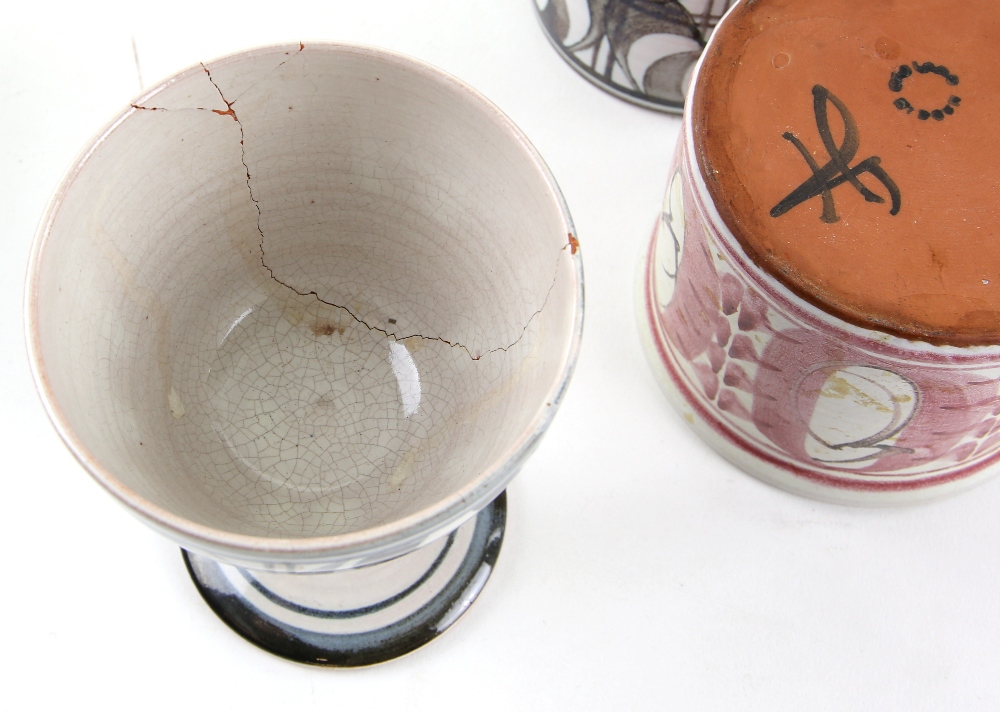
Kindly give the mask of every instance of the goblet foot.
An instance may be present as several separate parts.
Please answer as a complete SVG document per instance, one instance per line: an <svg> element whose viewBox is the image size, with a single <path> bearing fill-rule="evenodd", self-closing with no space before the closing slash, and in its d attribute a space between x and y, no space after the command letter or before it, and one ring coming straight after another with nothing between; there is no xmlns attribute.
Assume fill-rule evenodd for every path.
<svg viewBox="0 0 1000 712"><path fill-rule="evenodd" d="M252 643L272 653L302 663L338 667L354 667L379 663L404 655L429 642L453 624L476 599L493 570L503 540L506 516L506 492L453 532L417 550L385 562L354 569L314 574L276 573L242 569L182 549L187 569L204 600L228 626Z"/></svg>

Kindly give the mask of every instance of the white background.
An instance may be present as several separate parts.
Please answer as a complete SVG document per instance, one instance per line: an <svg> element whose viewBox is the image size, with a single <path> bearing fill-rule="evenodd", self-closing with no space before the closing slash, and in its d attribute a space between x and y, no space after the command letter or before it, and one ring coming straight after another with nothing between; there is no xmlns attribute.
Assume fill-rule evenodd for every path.
<svg viewBox="0 0 1000 712"><path fill-rule="evenodd" d="M680 120L627 105L593 88L562 62L541 33L531 0L419 0L121 3L94 0L69 8L42 0L3 10L0 31L0 448L0 535L5 557L0 582L0 706L6 709L495 710L545 709L848 710L998 709L1000 700L1000 480L940 503L896 510L869 510L826 505L786 495L739 472L705 447L670 408L643 360L633 312L633 272L660 206ZM479 600L451 631L408 657L374 668L349 671L315 669L286 662L246 644L213 615L190 584L176 546L147 529L97 486L71 458L46 420L31 383L22 338L22 284L32 235L48 198L79 149L139 92L133 37L146 88L193 63L263 43L341 39L384 46L427 60L479 88L519 124L549 163L567 198L583 248L587 297L583 350L569 393L549 433L509 490L509 524L498 567Z"/></svg>

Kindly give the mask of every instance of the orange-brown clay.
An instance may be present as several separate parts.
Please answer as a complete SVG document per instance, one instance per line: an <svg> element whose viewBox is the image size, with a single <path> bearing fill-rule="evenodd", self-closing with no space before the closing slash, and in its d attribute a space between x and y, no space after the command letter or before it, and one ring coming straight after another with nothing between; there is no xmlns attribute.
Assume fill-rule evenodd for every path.
<svg viewBox="0 0 1000 712"><path fill-rule="evenodd" d="M754 261L807 300L851 322L912 338L958 345L1000 343L1000 26L996 0L872 0L757 0L743 3L720 29L705 59L692 108L697 158L712 196L725 222ZM856 150L845 144L845 115L856 127ZM824 110L834 151L829 150L820 133Z"/></svg>

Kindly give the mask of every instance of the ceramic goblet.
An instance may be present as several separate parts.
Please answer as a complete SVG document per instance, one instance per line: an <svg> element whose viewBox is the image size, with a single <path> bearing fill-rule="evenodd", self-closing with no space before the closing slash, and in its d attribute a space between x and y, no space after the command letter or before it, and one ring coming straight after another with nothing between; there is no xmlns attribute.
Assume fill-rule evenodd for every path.
<svg viewBox="0 0 1000 712"><path fill-rule="evenodd" d="M448 627L473 601L493 569L505 528L505 487L538 442L560 402L577 354L582 324L582 262L568 212L550 173L522 133L490 102L461 82L426 64L385 51L344 44L261 48L184 71L138 99L92 143L58 189L37 236L29 270L26 305L30 357L42 400L60 436L94 478L142 520L182 545L190 574L209 605L236 631L267 650L301 662L346 666L379 662L415 649Z"/></svg>

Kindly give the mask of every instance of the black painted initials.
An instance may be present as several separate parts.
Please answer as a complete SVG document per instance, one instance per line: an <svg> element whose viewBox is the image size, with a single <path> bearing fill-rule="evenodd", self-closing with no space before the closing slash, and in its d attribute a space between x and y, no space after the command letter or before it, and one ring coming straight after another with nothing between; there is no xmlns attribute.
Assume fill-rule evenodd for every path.
<svg viewBox="0 0 1000 712"><path fill-rule="evenodd" d="M826 164L820 167L802 142L789 131L781 135L796 147L814 174L769 211L771 216L777 218L804 202L818 196L822 196L823 210L821 220L826 223L834 223L840 219L836 212L832 190L845 183L849 183L870 203L884 203L886 199L867 188L857 177L868 172L887 189L891 200L890 215L897 215L900 209L901 201L899 189L880 164L881 160L878 156L870 156L853 167L849 165L854 158L860 146L859 129L852 115L843 102L821 85L815 85L812 90L817 129L830 159ZM840 114L845 127L843 142L837 146L830 130L828 114L828 104L832 104Z"/></svg>

